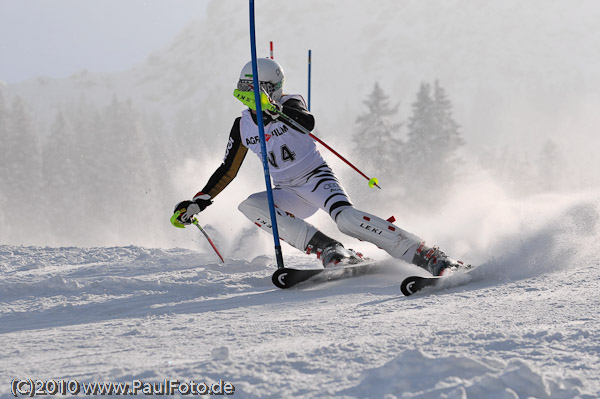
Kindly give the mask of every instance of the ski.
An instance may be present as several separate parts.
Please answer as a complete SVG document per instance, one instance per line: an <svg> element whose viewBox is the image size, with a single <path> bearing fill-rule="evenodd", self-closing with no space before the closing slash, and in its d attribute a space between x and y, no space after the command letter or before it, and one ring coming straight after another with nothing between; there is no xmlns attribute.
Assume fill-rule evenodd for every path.
<svg viewBox="0 0 600 399"><path fill-rule="evenodd" d="M409 296L421 290L426 287L430 286L434 286L439 282L442 277L435 277L409 276L403 280L400 286L401 291L405 296Z"/></svg>
<svg viewBox="0 0 600 399"><path fill-rule="evenodd" d="M320 283L328 281L336 280L359 276L372 273L378 269L378 263L374 261L366 261L351 265L335 266L329 268L309 269L282 268L278 269L272 274L272 283L279 288L284 289L292 287L303 282Z"/></svg>
<svg viewBox="0 0 600 399"><path fill-rule="evenodd" d="M468 268L470 269L455 272L447 276L431 276L427 277L421 276L410 276L405 278L400 285L401 292L406 296L412 295L427 287L444 288L450 288L466 284L472 280L472 276L471 274L475 268Z"/></svg>
<svg viewBox="0 0 600 399"><path fill-rule="evenodd" d="M272 276L272 281L275 286L282 289L289 288L297 284L307 280L312 277L324 272L325 269L297 269L285 267L284 268L280 268L275 271Z"/></svg>

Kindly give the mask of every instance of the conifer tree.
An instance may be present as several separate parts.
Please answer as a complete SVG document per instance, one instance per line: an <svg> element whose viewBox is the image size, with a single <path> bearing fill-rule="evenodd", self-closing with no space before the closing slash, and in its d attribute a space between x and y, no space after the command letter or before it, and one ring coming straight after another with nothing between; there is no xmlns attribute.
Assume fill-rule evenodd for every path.
<svg viewBox="0 0 600 399"><path fill-rule="evenodd" d="M102 164L105 160L102 136L106 121L102 119L100 110L84 98L80 98L76 103L72 104L64 110L65 117L72 133L70 137L69 152L72 166L76 173L74 177L75 181L70 190L77 203L76 208L70 210L70 214L77 223L69 223L70 233L67 237L74 237L73 244L78 245L94 245L97 237L106 235L105 227L108 223L110 215L104 204L109 201L101 183L106 179L103 175L105 168ZM81 220L89 221L94 225L92 230L87 223L80 223Z"/></svg>
<svg viewBox="0 0 600 399"><path fill-rule="evenodd" d="M5 177L8 181L6 188L9 194L9 203L15 205L26 199L32 198L39 190L41 177L40 154L36 131L36 126L32 114L20 97L16 97L13 101L8 115L7 132L6 140L3 144L5 151L3 162L7 168Z"/></svg>
<svg viewBox="0 0 600 399"><path fill-rule="evenodd" d="M77 178L82 169L77 165L76 140L72 127L62 111L58 111L50 129L50 133L42 151L42 190L44 194L44 199L46 230L51 232L57 243L77 237L79 229L77 221L84 220L87 216L82 213L80 204L85 200L80 196L82 182Z"/></svg>
<svg viewBox="0 0 600 399"><path fill-rule="evenodd" d="M30 234L32 224L23 223L17 210L24 204L35 198L39 198L41 191L41 177L40 154L36 131L36 125L30 111L20 97L16 97L12 102L8 114L6 126L5 139L2 143L4 149L3 158L0 162L4 165L2 173L4 186L1 188L4 192L5 200L3 207L5 211L4 217L7 225L13 228L10 239L21 239L32 242L36 239Z"/></svg>
<svg viewBox="0 0 600 399"><path fill-rule="evenodd" d="M427 83L422 83L417 94L417 99L412 105L413 110L408 125L408 138L403 148L401 159L402 163L402 173L407 190L405 194L407 198L424 205L436 205L442 203L444 196L452 185L456 177L460 160L457 153L459 149L464 143L460 135L459 126L453 119L451 103L442 87L436 81L433 88Z"/></svg>
<svg viewBox="0 0 600 399"><path fill-rule="evenodd" d="M8 183L8 176L9 170L7 160L7 152L8 148L6 144L8 141L8 110L2 89L0 86L0 144L0 169L0 187L6 188ZM3 188L0 192L0 222L2 225L7 227L7 223L5 223L4 216L5 212L8 212L7 207L7 190ZM6 227L0 234L0 241L4 241L9 233Z"/></svg>
<svg viewBox="0 0 600 399"><path fill-rule="evenodd" d="M4 144L0 146L0 184L3 178L6 174L7 163L5 162L6 158L7 150L7 146L5 145L9 139L8 132L9 115L9 111L6 103L2 89L0 87L0 142Z"/></svg>
<svg viewBox="0 0 600 399"><path fill-rule="evenodd" d="M100 113L100 124L95 128L93 136L95 144L93 159L91 165L95 176L90 184L93 184L96 197L93 212L102 223L102 228L108 230L115 238L126 237L132 237L144 231L143 226L145 208L140 204L148 192L147 188L151 179L148 153L146 140L139 121L139 116L131 101L120 101L114 96L110 104ZM128 223L127 220L136 220L136 223Z"/></svg>
<svg viewBox="0 0 600 399"><path fill-rule="evenodd" d="M364 104L368 110L357 118L357 128L352 137L353 147L353 154L358 158L369 161L378 171L379 177L389 177L395 175L397 168L397 152L401 145L399 134L401 124L393 121L398 113L399 105L392 106L388 97L381 88L379 84L375 83L373 90Z"/></svg>

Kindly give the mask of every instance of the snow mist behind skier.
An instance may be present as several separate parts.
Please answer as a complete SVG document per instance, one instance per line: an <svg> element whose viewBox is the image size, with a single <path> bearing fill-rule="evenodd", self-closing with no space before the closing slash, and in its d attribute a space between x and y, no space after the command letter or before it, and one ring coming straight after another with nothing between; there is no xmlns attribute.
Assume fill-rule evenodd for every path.
<svg viewBox="0 0 600 399"><path fill-rule="evenodd" d="M320 209L328 213L342 233L374 244L394 257L421 267L435 276L460 267L461 263L448 257L436 247L428 247L420 238L377 216L356 209L332 170L323 159L313 139L309 136L283 122L277 113L267 110L262 113L270 172L274 186L272 191L277 215L277 225L281 239L296 248L308 254L315 253L325 267L331 267L346 259L352 263L360 261L360 254L346 248L338 241L326 235L304 220ZM190 224L194 216L205 209L228 185L236 176L249 149L261 158L261 151L256 112L247 108L235 120L229 136L224 159L203 188L190 200L183 201L176 205L175 211L180 213L176 221L184 225ZM270 103L309 131L313 130L315 123L313 115L308 112L304 99L299 95L283 93L284 71L278 63L267 57L258 60L258 72L261 89L268 94ZM271 232L270 215L266 190L251 195L237 207L248 219L264 230ZM249 92L254 90L252 65L250 61L242 68L237 87L239 91Z"/></svg>

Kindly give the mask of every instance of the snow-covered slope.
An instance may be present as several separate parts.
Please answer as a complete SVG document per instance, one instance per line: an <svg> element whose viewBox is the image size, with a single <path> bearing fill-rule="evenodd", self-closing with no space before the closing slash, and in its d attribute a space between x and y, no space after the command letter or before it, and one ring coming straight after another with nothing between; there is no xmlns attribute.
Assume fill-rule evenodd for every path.
<svg viewBox="0 0 600 399"><path fill-rule="evenodd" d="M403 298L398 290L401 279L415 270L410 265L384 258L381 273L283 291L274 288L270 281L274 260L265 256L249 259L227 257L225 266L213 254L180 249L152 249L139 247L67 248L0 246L0 344L4 349L0 366L0 395L8 398L12 378L77 380L82 382L157 382L166 379L212 383L221 379L234 385L236 398L597 398L600 394L600 301L598 204L590 199L571 201L551 215L543 208L544 222L528 231L495 240L477 274L479 279L465 286ZM289 266L317 265L304 256L291 254L285 257Z"/></svg>
<svg viewBox="0 0 600 399"><path fill-rule="evenodd" d="M492 181L467 178L472 186L448 199L445 209L415 215L396 199L388 197L376 214L395 214L403 228L420 235L456 257L481 265L472 284L406 298L399 293L399 282L414 270L411 266L385 257L372 246L342 237L326 214L311 219L325 232L382 261L382 273L284 291L275 289L270 282L274 261L263 253L264 236L252 236L231 214L243 196L259 190L261 186L240 183L213 206L203 222L216 225L215 239L227 258L223 266L211 251L141 247L30 247L0 244L0 396L9 397L11 379L76 380L83 382L151 382L173 379L213 382L222 379L236 386L235 398L562 398L596 398L600 397L599 194L548 194L514 200ZM419 83L439 78L449 94L468 143L493 144L497 141L537 149L540 134L568 144L569 157L598 164L592 149L598 138L598 20L600 9L595 2L531 1L475 2L464 0L429 2L387 0L377 2L308 0L300 2L263 1L257 3L258 41L264 56L269 39L275 41L275 56L285 66L289 91L306 92L306 50L313 49L313 106L323 137L336 137L343 151L363 99L377 81L403 105L405 119ZM161 113L167 121L183 107L189 107L202 116L204 137L228 133L232 118L242 109L231 95L240 67L249 59L247 7L236 0L213 0L205 18L189 26L166 48L158 50L143 63L121 73L99 74L91 68L63 80L43 78L3 88L9 98L20 94L42 120L49 121L64 104L85 100L106 105L112 96L131 98L140 111ZM199 249L204 242L194 229L171 229L166 215L163 224L147 230L146 245L163 232L171 239L164 246L189 244ZM284 246L286 264L312 267L318 264ZM199 165L188 161L179 175L201 180ZM182 178L180 193L190 193L190 182ZM162 205L169 213L177 198ZM222 147L206 149L221 154Z"/></svg>

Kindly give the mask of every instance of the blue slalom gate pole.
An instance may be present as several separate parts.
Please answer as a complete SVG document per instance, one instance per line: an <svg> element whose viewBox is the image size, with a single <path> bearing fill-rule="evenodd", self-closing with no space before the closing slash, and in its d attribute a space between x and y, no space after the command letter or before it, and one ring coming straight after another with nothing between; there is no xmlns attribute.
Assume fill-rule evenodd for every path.
<svg viewBox="0 0 600 399"><path fill-rule="evenodd" d="M311 51L309 48L308 53L308 111L312 110L311 109Z"/></svg>
<svg viewBox="0 0 600 399"><path fill-rule="evenodd" d="M261 102L261 95L258 71L256 49L255 26L254 0L249 0L250 26L250 37L253 77L254 93L256 105L257 121L260 141L263 166L269 206L272 230L275 246L275 252L278 268L283 268L284 266L282 253L277 225L276 214L274 203L268 162L263 120L263 116Z"/></svg>

